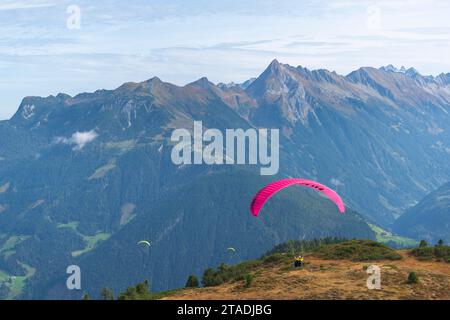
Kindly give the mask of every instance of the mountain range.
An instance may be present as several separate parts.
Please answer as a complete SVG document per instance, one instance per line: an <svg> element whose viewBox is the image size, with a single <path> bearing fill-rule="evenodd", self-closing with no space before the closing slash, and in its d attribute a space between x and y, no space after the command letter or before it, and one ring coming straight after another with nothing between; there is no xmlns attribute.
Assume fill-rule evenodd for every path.
<svg viewBox="0 0 450 320"><path fill-rule="evenodd" d="M261 75L242 84L214 84L203 78L182 87L164 82L156 77L141 83L127 83L114 90L103 90L71 96L64 94L47 97L25 97L11 120L0 121L0 284L0 296L6 298L79 298L83 292L71 292L65 287L66 267L71 264L78 264L83 272L83 291L94 293L104 286L117 290L149 278L155 291L182 286L188 275L228 259L226 248L233 245L240 253L232 259L241 260L256 257L276 244L291 239L331 236L374 239L375 235L368 222L415 237L427 234L411 232L406 224L399 226L404 212L418 203L424 197L450 180L450 74L423 76L413 69L379 68L363 67L345 76L325 70L313 70L281 64L275 59ZM280 171L276 177L261 177L254 166L174 165L171 161L171 133L178 128L192 129L193 121L201 121L205 127L223 130L230 128L275 128L280 130ZM287 176L304 177L328 184L342 195L349 210L341 217L334 206L317 194L297 188L286 190L272 199L259 220L249 216L248 207L252 195L266 183ZM441 225L444 235L449 233L448 223L442 225L439 214L431 221L425 212L417 223ZM135 244L142 239L152 241L151 249L145 250ZM443 207L443 217L448 216L448 207ZM426 232L433 232L433 227L427 224Z"/></svg>

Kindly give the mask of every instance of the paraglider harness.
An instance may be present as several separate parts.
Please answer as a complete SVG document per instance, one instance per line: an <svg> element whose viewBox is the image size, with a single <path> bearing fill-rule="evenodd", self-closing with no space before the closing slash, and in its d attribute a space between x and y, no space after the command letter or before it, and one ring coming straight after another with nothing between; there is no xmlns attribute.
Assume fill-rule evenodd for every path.
<svg viewBox="0 0 450 320"><path fill-rule="evenodd" d="M304 264L304 260L303 256L298 256L297 258L296 256L294 263L294 267L298 268L303 266Z"/></svg>

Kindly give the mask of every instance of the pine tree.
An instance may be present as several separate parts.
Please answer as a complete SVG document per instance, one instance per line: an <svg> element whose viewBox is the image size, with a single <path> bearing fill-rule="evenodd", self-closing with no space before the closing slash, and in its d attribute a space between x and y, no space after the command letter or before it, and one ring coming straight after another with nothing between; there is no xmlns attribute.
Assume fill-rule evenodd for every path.
<svg viewBox="0 0 450 320"><path fill-rule="evenodd" d="M128 287L125 292L120 294L119 296L119 300L137 300L138 298L137 292L135 287Z"/></svg>
<svg viewBox="0 0 450 320"><path fill-rule="evenodd" d="M185 287L188 288L195 288L199 287L199 283L198 278L194 275L190 275L188 279Z"/></svg>
<svg viewBox="0 0 450 320"><path fill-rule="evenodd" d="M85 293L82 298L82 300L91 300L91 298L89 294L87 293Z"/></svg>
<svg viewBox="0 0 450 320"><path fill-rule="evenodd" d="M425 240L421 240L419 246L420 247L428 247L428 244Z"/></svg>
<svg viewBox="0 0 450 320"><path fill-rule="evenodd" d="M145 295L149 294L149 283L146 279L144 282L140 283L136 286L136 291L138 295L143 296L147 296Z"/></svg>
<svg viewBox="0 0 450 320"><path fill-rule="evenodd" d="M104 301L105 300L114 300L114 296L113 292L109 289L107 288L103 288L101 291L101 295Z"/></svg>

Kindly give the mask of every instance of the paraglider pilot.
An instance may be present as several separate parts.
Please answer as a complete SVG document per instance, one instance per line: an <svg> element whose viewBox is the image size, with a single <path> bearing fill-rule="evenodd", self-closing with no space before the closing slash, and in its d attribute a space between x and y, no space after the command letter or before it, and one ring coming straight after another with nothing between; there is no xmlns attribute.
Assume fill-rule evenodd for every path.
<svg viewBox="0 0 450 320"><path fill-rule="evenodd" d="M303 266L304 264L304 258L301 254L300 256L296 257L294 263L294 267L298 268Z"/></svg>

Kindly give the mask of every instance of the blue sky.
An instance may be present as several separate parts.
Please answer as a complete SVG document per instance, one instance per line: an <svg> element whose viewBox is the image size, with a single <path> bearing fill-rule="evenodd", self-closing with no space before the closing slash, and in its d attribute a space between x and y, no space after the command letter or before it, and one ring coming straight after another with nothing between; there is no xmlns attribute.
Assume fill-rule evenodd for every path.
<svg viewBox="0 0 450 320"><path fill-rule="evenodd" d="M215 82L239 82L258 75L275 58L282 62L312 68L325 68L345 74L361 66L402 65L414 67L424 74L437 74L450 71L450 0L406 0L378 1L348 0L336 1L208 0L173 1L167 0L70 0L0 0L0 119L7 119L15 112L23 97L31 95L47 96L61 92L72 94L104 88L112 89L127 81L140 81L156 76L166 81L182 85L204 76ZM74 16L67 8L75 4L80 10L80 29L68 28L67 21Z"/></svg>

